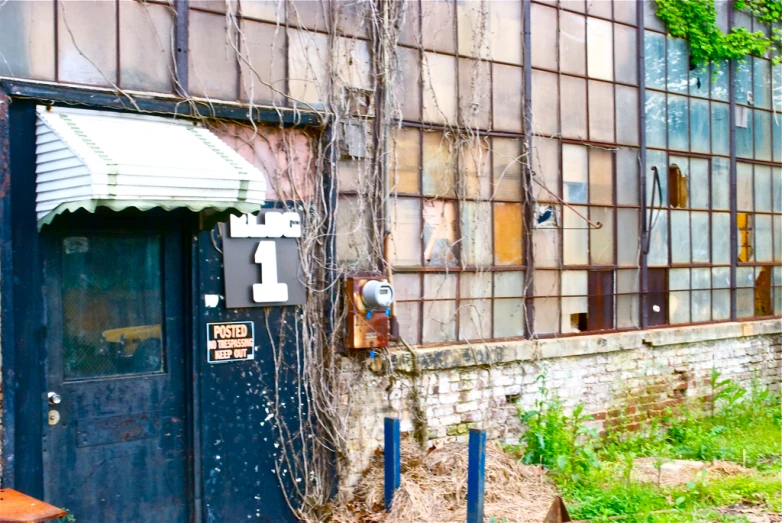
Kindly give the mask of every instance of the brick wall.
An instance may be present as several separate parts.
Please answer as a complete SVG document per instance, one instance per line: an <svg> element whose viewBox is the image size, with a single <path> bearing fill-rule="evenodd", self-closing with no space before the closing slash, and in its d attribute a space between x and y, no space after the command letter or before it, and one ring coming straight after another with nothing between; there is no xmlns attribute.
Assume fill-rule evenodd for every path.
<svg viewBox="0 0 782 523"><path fill-rule="evenodd" d="M709 396L711 369L717 369L723 378L729 378L749 387L755 378L764 386L779 390L782 365L782 322L777 320L709 325L558 339L496 343L478 346L441 347L430 349L392 350L389 357L369 359L360 355L345 359L343 389L345 408L349 408L349 463L342 473L346 488L354 485L375 449L382 446L384 416L400 416L403 433L419 432L430 443L441 441L466 441L469 427L485 428L490 439L517 442L520 434L517 407L532 408L539 397L541 384L557 393L567 410L583 402L585 411L594 415L596 428L606 431L620 422L632 430L649 415L689 398Z"/></svg>

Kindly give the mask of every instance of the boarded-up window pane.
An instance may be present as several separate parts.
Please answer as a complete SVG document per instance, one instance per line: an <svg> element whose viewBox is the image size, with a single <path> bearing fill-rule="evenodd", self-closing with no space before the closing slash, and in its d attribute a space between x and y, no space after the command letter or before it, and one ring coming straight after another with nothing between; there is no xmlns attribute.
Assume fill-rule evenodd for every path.
<svg viewBox="0 0 782 523"><path fill-rule="evenodd" d="M613 271L590 271L588 278L588 312L587 325L589 331L609 330L614 328L614 296Z"/></svg>
<svg viewBox="0 0 782 523"><path fill-rule="evenodd" d="M494 203L494 256L495 264L500 265L520 265L523 263L522 254L523 250L522 237L522 205L511 203Z"/></svg>

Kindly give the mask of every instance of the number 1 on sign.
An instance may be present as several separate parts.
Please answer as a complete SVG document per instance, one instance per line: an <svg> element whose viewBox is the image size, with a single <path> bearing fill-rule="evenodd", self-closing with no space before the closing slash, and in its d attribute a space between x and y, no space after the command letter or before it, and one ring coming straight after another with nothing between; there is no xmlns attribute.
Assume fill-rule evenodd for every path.
<svg viewBox="0 0 782 523"><path fill-rule="evenodd" d="M284 283L278 283L278 278L276 252L276 243L273 241L260 241L256 250L254 259L255 263L261 265L261 283L257 283L252 285L253 301L257 303L271 303L284 302L288 301L288 286Z"/></svg>

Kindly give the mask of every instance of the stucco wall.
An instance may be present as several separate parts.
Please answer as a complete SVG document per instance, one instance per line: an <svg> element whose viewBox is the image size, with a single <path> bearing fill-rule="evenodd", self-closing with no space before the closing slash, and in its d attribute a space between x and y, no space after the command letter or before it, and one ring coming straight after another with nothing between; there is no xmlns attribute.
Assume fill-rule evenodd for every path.
<svg viewBox="0 0 782 523"><path fill-rule="evenodd" d="M651 413L688 398L709 396L711 369L717 369L722 375L749 387L755 379L764 386L779 390L782 365L782 323L778 320L688 327L559 339L508 342L469 347L462 346L392 351L389 358L345 358L345 378L354 382L344 404L350 406L349 467L342 471L345 487L355 484L374 451L383 445L383 416L399 416L403 432L424 431L429 442L466 440L469 427L485 427L491 439L516 442L521 432L516 407L531 408L539 397L541 384L557 393L567 409L584 402L586 412L594 415L597 429L609 428L618 421L632 428Z"/></svg>

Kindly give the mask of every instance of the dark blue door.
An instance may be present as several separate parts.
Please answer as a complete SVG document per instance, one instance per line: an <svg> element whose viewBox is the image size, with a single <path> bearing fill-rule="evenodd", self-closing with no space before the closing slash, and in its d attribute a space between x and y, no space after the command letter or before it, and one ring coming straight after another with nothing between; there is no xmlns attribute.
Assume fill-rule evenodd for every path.
<svg viewBox="0 0 782 523"><path fill-rule="evenodd" d="M189 455L185 385L185 339L182 315L184 290L183 235L173 228L145 222L143 226L119 226L85 229L66 221L67 226L45 232L47 249L45 266L48 322L47 349L47 418L44 433L45 496L48 501L69 510L79 523L138 522L177 523L189 521L188 478ZM108 218L92 217L93 222L107 223Z"/></svg>

